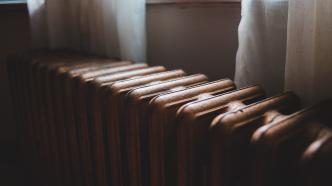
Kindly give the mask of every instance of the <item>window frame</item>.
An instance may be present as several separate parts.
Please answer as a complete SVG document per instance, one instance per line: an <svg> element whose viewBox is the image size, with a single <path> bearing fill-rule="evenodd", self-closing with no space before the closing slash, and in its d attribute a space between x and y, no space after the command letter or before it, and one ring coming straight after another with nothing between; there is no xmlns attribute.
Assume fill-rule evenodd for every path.
<svg viewBox="0 0 332 186"><path fill-rule="evenodd" d="M221 3L241 3L241 0L146 0L146 3L149 4L204 4Z"/></svg>

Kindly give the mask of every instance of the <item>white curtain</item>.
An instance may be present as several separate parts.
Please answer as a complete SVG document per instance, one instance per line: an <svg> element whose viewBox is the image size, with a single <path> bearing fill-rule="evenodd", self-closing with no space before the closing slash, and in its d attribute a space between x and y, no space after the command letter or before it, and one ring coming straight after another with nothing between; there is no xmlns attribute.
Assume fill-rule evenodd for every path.
<svg viewBox="0 0 332 186"><path fill-rule="evenodd" d="M305 104L310 104L328 98L332 98L332 65L332 0L242 0L242 19L239 28L239 49L237 55L235 81L241 86L245 86L251 84L259 84L266 89L269 94L273 94L287 90L295 91L303 100Z"/></svg>
<svg viewBox="0 0 332 186"><path fill-rule="evenodd" d="M90 52L98 54L104 54L113 57L120 57L123 59L137 61L145 61L146 55L145 8L145 0L28 0L28 5L30 16L30 22L32 34L32 38L34 47L67 48L71 48Z"/></svg>

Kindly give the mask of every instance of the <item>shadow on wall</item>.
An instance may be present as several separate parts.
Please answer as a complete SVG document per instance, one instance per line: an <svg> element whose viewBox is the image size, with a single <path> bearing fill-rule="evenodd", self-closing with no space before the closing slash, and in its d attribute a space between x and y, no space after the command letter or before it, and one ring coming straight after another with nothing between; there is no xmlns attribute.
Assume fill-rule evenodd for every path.
<svg viewBox="0 0 332 186"><path fill-rule="evenodd" d="M162 64L171 69L178 68L183 68L189 73L204 73L209 76L211 80L223 78L233 78L235 69L235 60L238 43L238 38L237 31L241 16L241 3L235 3L233 4L218 4L196 5L149 5L147 14L148 34L148 62L153 65Z"/></svg>
<svg viewBox="0 0 332 186"><path fill-rule="evenodd" d="M237 34L237 30L240 19L241 4L222 4L200 5L148 5L147 19L148 49L148 62L152 65L164 65L170 69L180 68L184 69L189 73L204 73L208 75L211 80L222 78L233 78L235 63L235 57L238 43ZM28 14L26 5L10 6L11 7L0 5L0 21L1 25L0 34L0 82L2 88L0 92L1 103L0 110L0 139L8 140L15 139L15 127L14 125L10 94L5 63L5 58L8 54L25 49L29 47L29 33Z"/></svg>
<svg viewBox="0 0 332 186"><path fill-rule="evenodd" d="M1 104L0 109L0 144L12 142L16 139L16 127L14 123L13 113L13 109L11 104L11 100L5 60L7 55L18 51L25 50L29 47L29 22L27 8L25 4L11 4L7 5L3 4L0 4L0 21L1 25L0 34L0 84L1 82L0 100Z"/></svg>

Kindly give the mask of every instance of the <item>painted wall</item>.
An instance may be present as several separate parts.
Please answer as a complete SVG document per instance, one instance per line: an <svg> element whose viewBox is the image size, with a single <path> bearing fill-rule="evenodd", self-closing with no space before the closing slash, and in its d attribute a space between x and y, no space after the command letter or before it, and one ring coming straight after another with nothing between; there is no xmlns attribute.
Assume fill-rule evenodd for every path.
<svg viewBox="0 0 332 186"><path fill-rule="evenodd" d="M10 93L7 76L5 61L6 56L17 51L23 50L29 47L29 31L28 16L26 6L18 5L6 6L8 5L1 5L0 8L0 73L0 83L1 87L0 96L0 144L4 141L11 140L15 139L16 135L16 127L14 124Z"/></svg>
<svg viewBox="0 0 332 186"><path fill-rule="evenodd" d="M184 69L189 73L204 73L213 79L228 77L233 78L234 70L235 55L237 47L237 29L240 18L240 4L211 4L209 5L149 5L147 15L148 47L148 62L152 65L162 64L171 69L180 68ZM22 8L14 9L4 9L0 7L0 82L1 86L0 97L0 140L8 140L15 139L15 127L13 121L10 93L8 87L7 73L5 67L5 56L9 54L29 47L29 36L28 15L26 9Z"/></svg>
<svg viewBox="0 0 332 186"><path fill-rule="evenodd" d="M189 73L206 73L211 79L226 78L224 77L233 78L234 74L234 68L236 52L238 44L237 30L240 19L240 15L241 7L239 2L231 4L181 5L153 5L149 6L147 14L148 20L148 61L152 64L163 64L170 68L183 68Z"/></svg>

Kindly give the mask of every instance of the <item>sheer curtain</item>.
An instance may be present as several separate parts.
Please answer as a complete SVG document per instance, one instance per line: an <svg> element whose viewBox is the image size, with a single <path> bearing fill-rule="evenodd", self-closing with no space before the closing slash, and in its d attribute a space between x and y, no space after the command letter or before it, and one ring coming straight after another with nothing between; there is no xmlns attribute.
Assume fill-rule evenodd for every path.
<svg viewBox="0 0 332 186"><path fill-rule="evenodd" d="M242 19L239 28L239 49L237 55L235 81L241 86L252 84L259 84L265 88L269 94L274 94L286 90L291 90L295 92L308 104L327 98L332 97L332 75L332 55L332 22L329 20L332 15L332 0L242 0Z"/></svg>
<svg viewBox="0 0 332 186"><path fill-rule="evenodd" d="M146 55L145 17L145 0L28 0L28 7L29 9L33 43L34 47L69 48L92 52L98 54L105 54L112 57L122 57L120 58L136 61L145 61Z"/></svg>
<svg viewBox="0 0 332 186"><path fill-rule="evenodd" d="M264 87L269 94L274 94L283 90L284 82L284 69L286 58L287 25L288 5L287 0L242 0L242 19L239 28L239 50L238 48L236 67L235 80L238 86L244 86L252 84L258 84Z"/></svg>

